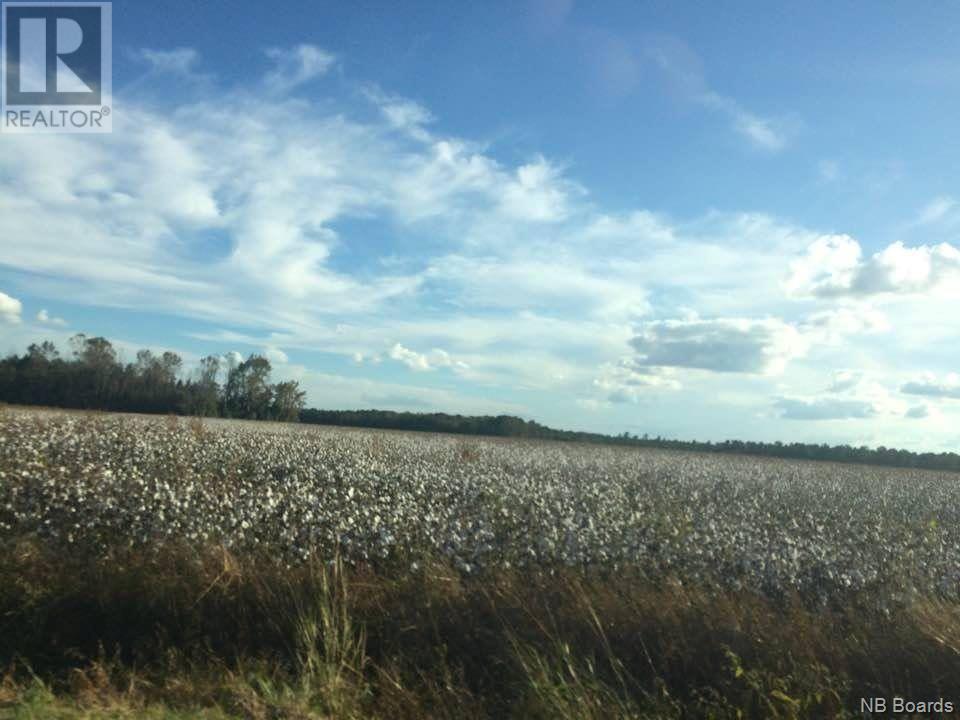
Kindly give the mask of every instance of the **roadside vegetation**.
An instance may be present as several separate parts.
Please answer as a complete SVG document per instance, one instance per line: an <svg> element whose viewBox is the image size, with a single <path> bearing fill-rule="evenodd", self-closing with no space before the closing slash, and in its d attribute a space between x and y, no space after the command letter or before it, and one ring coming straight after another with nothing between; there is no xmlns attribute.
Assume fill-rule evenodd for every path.
<svg viewBox="0 0 960 720"><path fill-rule="evenodd" d="M960 618L955 604L920 599L889 614L876 611L870 597L849 600L842 608L812 610L793 599L779 603L750 591L726 592L665 579L661 584L570 569L550 574L499 570L468 577L439 561L414 572L316 558L287 569L264 558L241 557L221 548L167 548L162 554L116 551L101 560L55 556L22 539L5 555L0 572L4 626L0 648L7 672L0 686L0 717L235 718L679 718L683 717L754 718L860 717L859 698L877 696L932 699L956 697L960 672Z"/></svg>

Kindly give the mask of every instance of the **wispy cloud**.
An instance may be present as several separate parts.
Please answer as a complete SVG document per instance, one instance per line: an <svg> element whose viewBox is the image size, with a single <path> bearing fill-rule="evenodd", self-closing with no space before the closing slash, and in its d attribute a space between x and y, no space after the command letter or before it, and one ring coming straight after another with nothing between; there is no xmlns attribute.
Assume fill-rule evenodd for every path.
<svg viewBox="0 0 960 720"><path fill-rule="evenodd" d="M271 48L266 51L267 57L274 61L274 68L264 76L264 82L267 88L273 92L282 94L327 73L336 63L336 58L333 54L314 45L301 44L291 48Z"/></svg>
<svg viewBox="0 0 960 720"><path fill-rule="evenodd" d="M787 134L780 121L769 118L762 117L747 110L734 100L712 91L708 91L698 95L693 99L705 107L719 112L727 116L731 122L733 129L750 142L754 146L763 150L775 152L783 149L787 144Z"/></svg>
<svg viewBox="0 0 960 720"><path fill-rule="evenodd" d="M796 121L789 122L781 118L766 117L748 109L739 101L710 87L707 81L700 58L684 43L675 37L660 37L647 43L645 54L671 81L681 96L727 118L734 130L756 148L776 153L786 147Z"/></svg>
<svg viewBox="0 0 960 720"><path fill-rule="evenodd" d="M819 178L826 183L834 183L841 179L841 172L840 165L837 161L830 159L823 159L818 162L817 167Z"/></svg>
<svg viewBox="0 0 960 720"><path fill-rule="evenodd" d="M181 47L167 50L144 48L134 53L138 58L148 63L152 70L162 73L167 73L185 76L193 76L200 58L199 53L193 48Z"/></svg>
<svg viewBox="0 0 960 720"><path fill-rule="evenodd" d="M941 224L947 221L954 225L960 218L960 203L953 197L943 195L935 198L928 203L920 212L915 222L916 225L927 226Z"/></svg>

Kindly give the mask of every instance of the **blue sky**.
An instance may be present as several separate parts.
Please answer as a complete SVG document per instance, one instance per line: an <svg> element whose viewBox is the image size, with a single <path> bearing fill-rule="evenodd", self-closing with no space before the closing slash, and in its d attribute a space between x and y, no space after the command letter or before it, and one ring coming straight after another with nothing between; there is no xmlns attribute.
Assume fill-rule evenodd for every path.
<svg viewBox="0 0 960 720"><path fill-rule="evenodd" d="M277 376L298 378L312 406L516 414L563 427L705 439L736 437L957 449L960 402L956 308L960 287L957 118L960 114L960 4L580 3L553 0L501 3L250 3L114 2L114 132L110 135L0 135L0 352L20 351L31 341L83 332L111 337L131 360L138 346L177 350L192 364L206 353L269 353Z"/></svg>

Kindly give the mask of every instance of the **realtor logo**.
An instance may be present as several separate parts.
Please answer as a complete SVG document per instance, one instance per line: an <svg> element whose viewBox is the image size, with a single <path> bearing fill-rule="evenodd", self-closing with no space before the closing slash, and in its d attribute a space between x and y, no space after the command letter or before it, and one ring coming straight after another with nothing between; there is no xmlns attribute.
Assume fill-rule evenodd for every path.
<svg viewBox="0 0 960 720"><path fill-rule="evenodd" d="M112 128L112 22L110 2L17 2L2 2L2 94L0 131L14 133L110 132Z"/></svg>

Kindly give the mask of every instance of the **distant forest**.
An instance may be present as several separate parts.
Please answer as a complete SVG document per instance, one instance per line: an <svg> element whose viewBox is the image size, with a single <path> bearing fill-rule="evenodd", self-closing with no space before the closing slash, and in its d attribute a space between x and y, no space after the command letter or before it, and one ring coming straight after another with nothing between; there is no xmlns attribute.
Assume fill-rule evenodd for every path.
<svg viewBox="0 0 960 720"><path fill-rule="evenodd" d="M327 425L597 443L703 452L728 453L954 471L960 473L960 455L953 453L919 453L883 447L876 448L800 443L733 441L715 442L684 441L630 434L611 435L555 429L513 416L467 416L438 413L418 413L377 410L324 410L304 408L305 394L296 381L270 383L271 365L267 358L252 353L247 359L234 361L213 355L205 357L189 378L183 378L183 361L176 353L139 350L135 362L123 364L108 339L79 334L70 339L70 356L65 359L51 341L31 345L24 355L12 355L0 360L0 401L15 404L144 413L155 413L312 423Z"/></svg>
<svg viewBox="0 0 960 720"><path fill-rule="evenodd" d="M297 421L304 405L305 394L295 381L270 383L271 366L267 358L257 355L235 362L213 355L204 357L191 378L183 379L183 362L179 355L168 351L158 355L148 350L137 351L135 363L122 364L113 345L104 338L79 334L70 339L70 358L63 358L53 343L31 344L24 356L12 355L0 361L0 400L8 403L143 413L154 413L285 421Z"/></svg>

